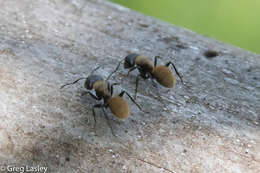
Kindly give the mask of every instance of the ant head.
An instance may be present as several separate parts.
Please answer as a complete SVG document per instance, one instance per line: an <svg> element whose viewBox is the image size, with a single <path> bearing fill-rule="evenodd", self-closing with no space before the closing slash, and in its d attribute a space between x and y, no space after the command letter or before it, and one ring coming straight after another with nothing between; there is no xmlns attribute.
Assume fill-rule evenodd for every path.
<svg viewBox="0 0 260 173"><path fill-rule="evenodd" d="M91 77L90 75L87 79L86 77L86 80L84 84L84 87L89 90L92 90L93 88L93 83L90 77Z"/></svg>
<svg viewBox="0 0 260 173"><path fill-rule="evenodd" d="M94 83L98 80L103 80L102 77L101 77L97 75L93 75L93 73L101 67L103 66L101 65L92 70L90 74L86 79L84 86L86 88L89 90L92 90L93 88Z"/></svg>
<svg viewBox="0 0 260 173"><path fill-rule="evenodd" d="M136 54L132 53L134 54L129 54L129 55L125 57L124 66L124 68L130 68L134 66L135 64L135 60L138 55L139 54Z"/></svg>
<svg viewBox="0 0 260 173"><path fill-rule="evenodd" d="M85 83L84 82L84 87L89 90L92 90L93 88L93 86L96 81L103 80L103 78L101 76L97 75L91 75L87 77Z"/></svg>

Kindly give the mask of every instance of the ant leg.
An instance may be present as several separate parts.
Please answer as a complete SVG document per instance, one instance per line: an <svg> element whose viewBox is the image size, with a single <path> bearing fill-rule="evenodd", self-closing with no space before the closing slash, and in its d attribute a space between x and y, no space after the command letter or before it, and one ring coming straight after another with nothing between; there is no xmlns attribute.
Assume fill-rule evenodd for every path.
<svg viewBox="0 0 260 173"><path fill-rule="evenodd" d="M128 72L127 75L128 77L130 73L131 72L137 68L137 66L132 67Z"/></svg>
<svg viewBox="0 0 260 173"><path fill-rule="evenodd" d="M110 123L109 119L105 110L104 111L104 107L102 107L102 110L104 114L107 121L107 123L111 130L112 135L116 137L116 136L113 131L113 129Z"/></svg>
<svg viewBox="0 0 260 173"><path fill-rule="evenodd" d="M152 77L151 73L147 73L147 76L144 78L146 79L150 78L152 82L152 84L154 87L158 88L157 84L154 80L153 75Z"/></svg>
<svg viewBox="0 0 260 173"><path fill-rule="evenodd" d="M136 99L137 95L137 91L140 77L140 73L139 75L137 75L136 79L136 83L135 94L134 99Z"/></svg>
<svg viewBox="0 0 260 173"><path fill-rule="evenodd" d="M120 85L120 83L114 83L110 86L111 96L113 95L113 86L116 85Z"/></svg>
<svg viewBox="0 0 260 173"><path fill-rule="evenodd" d="M151 78L152 84L155 88L158 88L158 84L155 82L153 78Z"/></svg>
<svg viewBox="0 0 260 173"><path fill-rule="evenodd" d="M149 73L148 73L141 73L137 75L136 80L135 96L134 97L136 101L138 86L140 77L141 77L145 80L152 77ZM145 75L147 74L147 76Z"/></svg>
<svg viewBox="0 0 260 173"><path fill-rule="evenodd" d="M181 77L174 64L170 61L171 62L168 62L165 66L169 67L169 65L172 65L176 73L179 77L182 83L183 83L182 77Z"/></svg>
<svg viewBox="0 0 260 173"><path fill-rule="evenodd" d="M109 80L112 75L118 70L120 65L124 59L120 60L120 61L115 70L112 72L110 74L107 78L106 80Z"/></svg>
<svg viewBox="0 0 260 173"><path fill-rule="evenodd" d="M74 82L65 84L60 87L60 89L64 88L65 86L74 84L83 79L87 79L86 78L82 78L84 77L80 78L75 81Z"/></svg>
<svg viewBox="0 0 260 173"><path fill-rule="evenodd" d="M83 96L87 94L88 94L93 98L96 100L101 100L102 98L100 96L100 98L96 96L92 93L89 91L85 92L80 96Z"/></svg>
<svg viewBox="0 0 260 173"><path fill-rule="evenodd" d="M96 119L95 108L102 108L103 106L103 104L97 104L92 107L92 111L94 119L94 123L95 121L94 125L94 129L96 129Z"/></svg>
<svg viewBox="0 0 260 173"><path fill-rule="evenodd" d="M157 59L162 57L158 56L155 56L154 59L154 67L158 66L157 65Z"/></svg>
<svg viewBox="0 0 260 173"><path fill-rule="evenodd" d="M124 94L128 94L127 95L136 106L142 111L142 109L140 105L138 105L128 92L127 92L123 90L119 95L121 98Z"/></svg>

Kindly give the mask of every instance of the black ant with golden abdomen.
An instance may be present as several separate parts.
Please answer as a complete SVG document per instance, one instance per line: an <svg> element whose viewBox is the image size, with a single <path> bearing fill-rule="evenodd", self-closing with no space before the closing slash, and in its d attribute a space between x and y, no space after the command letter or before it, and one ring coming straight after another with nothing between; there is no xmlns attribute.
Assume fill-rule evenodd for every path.
<svg viewBox="0 0 260 173"><path fill-rule="evenodd" d="M115 136L114 134L107 115L104 109L105 108L109 107L111 111L117 118L121 119L125 119L129 116L130 112L129 107L126 101L122 98L125 93L135 104L140 110L142 110L140 106L136 103L129 93L123 90L120 94L113 96L113 86L118 85L120 84L118 83L109 84L108 80L104 80L101 76L97 75L93 75L94 71L95 71L102 66L98 66L100 67L95 68L88 77L82 77L71 83L66 84L61 86L61 90L65 86L74 84L83 79L86 79L84 86L87 90L91 90L94 89L96 94L94 94L89 91L86 92L82 94L82 96L88 94L93 98L97 100L99 100L103 99L103 103L99 104L95 104L92 108L95 123L94 128L95 128L96 123L96 119L95 108L101 108L106 118L111 129L113 135Z"/></svg>
<svg viewBox="0 0 260 173"><path fill-rule="evenodd" d="M122 60L119 63L115 70L109 75L108 79L118 70L121 63L124 59L124 68L129 70L127 74L127 76L128 76L130 72L136 69L138 69L139 73L136 78L135 99L136 97L139 80L139 77L142 77L144 79L152 78L150 79L154 80L155 78L158 83L167 88L172 88L174 87L176 83L176 79L172 72L169 68L169 65L172 65L176 73L179 77L182 83L183 83L182 77L181 77L174 64L170 61L164 65L161 65L157 66L157 59L161 57L155 55L154 61L154 65L147 57L138 55L139 54L132 53L127 56Z"/></svg>

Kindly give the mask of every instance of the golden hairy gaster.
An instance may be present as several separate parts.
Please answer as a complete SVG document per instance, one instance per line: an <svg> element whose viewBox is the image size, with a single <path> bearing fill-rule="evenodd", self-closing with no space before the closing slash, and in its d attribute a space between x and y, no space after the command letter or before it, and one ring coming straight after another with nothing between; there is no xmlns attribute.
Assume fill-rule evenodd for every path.
<svg viewBox="0 0 260 173"><path fill-rule="evenodd" d="M112 113L117 117L121 119L126 119L130 114L130 112L129 107L127 103L123 98L119 96L116 96L114 97L109 100L108 101L109 107Z"/></svg>
<svg viewBox="0 0 260 173"><path fill-rule="evenodd" d="M153 75L157 82L161 84L161 85L165 87L170 88L174 87L174 86L176 82L175 76L173 74L168 67L164 66L157 66L152 72ZM161 77L162 76L164 77Z"/></svg>

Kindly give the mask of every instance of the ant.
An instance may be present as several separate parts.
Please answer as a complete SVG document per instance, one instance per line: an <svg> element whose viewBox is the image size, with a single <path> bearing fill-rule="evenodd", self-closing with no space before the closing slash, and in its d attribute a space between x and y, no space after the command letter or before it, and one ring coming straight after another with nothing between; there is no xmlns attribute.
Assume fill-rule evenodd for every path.
<svg viewBox="0 0 260 173"><path fill-rule="evenodd" d="M135 99L136 99L137 90L140 76L144 79L152 78L152 82L155 78L158 83L167 88L172 88L174 87L176 83L176 79L172 72L168 67L170 66L168 65L172 65L176 73L180 79L183 84L183 82L182 77L181 77L174 64L170 61L164 65L161 65L157 66L157 59L161 57L159 56L155 56L154 60L154 64L146 57L145 56L141 56L138 54L133 53L128 55L123 59L121 60L116 68L108 77L108 80L112 75L112 74L116 72L119 68L119 67L123 60L124 60L124 68L129 70L127 74L128 77L129 73L136 69L138 69L139 73L136 78Z"/></svg>
<svg viewBox="0 0 260 173"><path fill-rule="evenodd" d="M101 76L92 74L102 66L98 66L98 67L94 69L88 77L84 77L80 78L73 82L62 85L60 89L64 88L65 86L74 84L83 79L86 79L84 86L87 90L91 90L94 89L96 94L94 94L89 91L84 92L82 95L83 96L87 94L88 94L93 98L96 100L100 100L103 99L103 103L93 105L92 110L95 123L94 128L95 130L96 122L96 117L95 108L101 108L107 120L109 126L113 135L115 136L111 126L107 115L104 109L105 108L109 107L111 111L117 118L121 119L125 119L129 116L130 112L129 107L126 101L122 98L125 93L129 98L130 98L132 102L134 102L137 107L141 110L142 110L140 106L136 103L129 93L124 90L119 94L114 96L113 95L113 86L118 85L120 84L118 83L109 84L108 79L104 80Z"/></svg>

